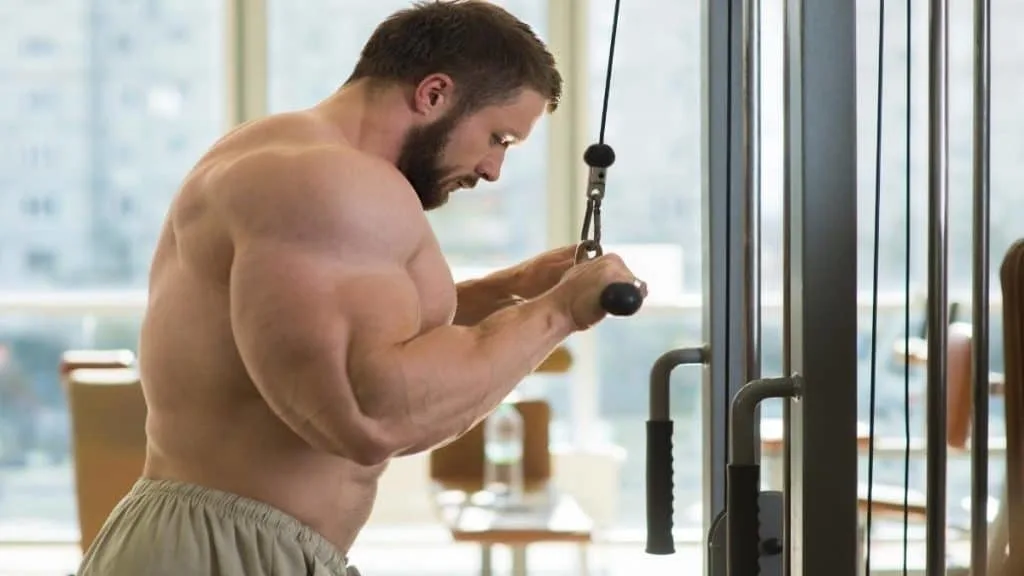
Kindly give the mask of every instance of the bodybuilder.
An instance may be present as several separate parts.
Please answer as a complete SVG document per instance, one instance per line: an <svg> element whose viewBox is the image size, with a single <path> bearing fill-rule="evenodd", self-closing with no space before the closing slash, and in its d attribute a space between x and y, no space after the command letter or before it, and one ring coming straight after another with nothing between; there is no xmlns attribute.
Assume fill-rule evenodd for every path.
<svg viewBox="0 0 1024 576"><path fill-rule="evenodd" d="M574 245L553 251L478 280L455 284L424 212L442 206L452 192L498 178L507 149L526 140L538 118L557 109L563 82L551 55L527 25L486 1L426 2L396 13L381 24L368 41L351 76L337 92L309 110L273 115L237 128L216 143L186 177L171 206L152 262L148 306L140 338L140 371L148 409L148 453L143 476L112 513L81 565L81 576L336 575L356 573L345 555L371 512L379 477L391 458L431 449L464 433L484 417L571 333L592 327L604 317L598 295L608 283L636 280L618 257L610 254L573 266Z"/></svg>

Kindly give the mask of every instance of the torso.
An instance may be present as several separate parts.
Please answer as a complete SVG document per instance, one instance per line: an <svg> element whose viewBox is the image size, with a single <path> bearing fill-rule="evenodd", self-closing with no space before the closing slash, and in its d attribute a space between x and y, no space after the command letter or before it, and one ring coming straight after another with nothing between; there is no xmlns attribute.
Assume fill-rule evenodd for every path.
<svg viewBox="0 0 1024 576"><path fill-rule="evenodd" d="M281 510L315 529L342 551L346 553L372 510L377 482L386 465L366 467L311 448L274 414L255 388L241 360L233 338L230 314L229 278L233 249L224 221L219 194L229 182L216 176L227 164L259 147L292 147L338 145L337 136L310 115L278 116L244 127L218 142L188 177L170 209L152 262L148 309L142 326L139 357L142 383L148 407L147 433L150 440L144 476L189 482L259 500ZM394 224L424 227L424 247L409 264L409 272L420 292L423 331L451 321L456 301L452 276L424 217L422 222Z"/></svg>

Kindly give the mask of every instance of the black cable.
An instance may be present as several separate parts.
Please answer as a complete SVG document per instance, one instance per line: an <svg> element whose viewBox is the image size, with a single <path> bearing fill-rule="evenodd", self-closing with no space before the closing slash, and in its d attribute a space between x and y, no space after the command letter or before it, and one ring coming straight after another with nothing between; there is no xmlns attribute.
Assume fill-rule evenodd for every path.
<svg viewBox="0 0 1024 576"><path fill-rule="evenodd" d="M617 32L619 18L620 0L616 0L614 8L608 58L601 116L598 143L604 144L607 117L609 105L610 88L611 82Z"/></svg>
<svg viewBox="0 0 1024 576"><path fill-rule="evenodd" d="M905 105L906 114L905 123L906 132L905 139L905 201L906 223L905 245L904 322L904 350L909 353L910 337L910 303L911 251L911 136L911 122L912 23L911 0L906 0L906 82ZM907 576L908 571L909 491L910 447L911 438L910 415L910 360L908 356L904 362L904 434L905 446L904 450L903 505L903 548L902 575Z"/></svg>
<svg viewBox="0 0 1024 576"><path fill-rule="evenodd" d="M871 327L869 435L867 505L865 535L865 576L871 576L871 534L873 498L876 396L877 381L877 343L880 243L881 172L884 65L884 51L885 21L884 0L879 0L878 62L876 94L876 116L874 220L873 273Z"/></svg>

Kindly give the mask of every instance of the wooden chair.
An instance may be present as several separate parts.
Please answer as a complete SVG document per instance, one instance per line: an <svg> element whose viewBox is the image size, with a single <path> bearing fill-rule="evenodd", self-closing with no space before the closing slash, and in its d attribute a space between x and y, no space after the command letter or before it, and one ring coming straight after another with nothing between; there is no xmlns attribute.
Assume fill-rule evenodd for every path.
<svg viewBox="0 0 1024 576"><path fill-rule="evenodd" d="M958 322L950 325L948 333L947 360L947 444L951 449L966 450L973 422L972 417L972 336L972 325L964 322ZM992 396L1002 396L1005 390L1005 376L997 372L989 372L989 391Z"/></svg>
<svg viewBox="0 0 1024 576"><path fill-rule="evenodd" d="M125 496L142 473L146 455L146 438L145 425L147 410L137 371L133 367L72 369L65 375L65 381L71 424L73 460L82 550L87 550L116 504Z"/></svg>
<svg viewBox="0 0 1024 576"><path fill-rule="evenodd" d="M134 366L136 362L135 354L131 350L123 349L97 350L81 349L77 350L67 350L62 354L59 366L59 374L63 380L72 370L87 369L110 369L129 368Z"/></svg>
<svg viewBox="0 0 1024 576"><path fill-rule="evenodd" d="M480 422L469 431L446 446L433 450L430 455L430 479L442 489L474 492L483 489L484 455L484 423ZM551 416L550 406L543 400L525 400L514 404L523 419L524 427L523 477L525 490L536 490L546 485L551 480L551 456L549 446L549 427Z"/></svg>

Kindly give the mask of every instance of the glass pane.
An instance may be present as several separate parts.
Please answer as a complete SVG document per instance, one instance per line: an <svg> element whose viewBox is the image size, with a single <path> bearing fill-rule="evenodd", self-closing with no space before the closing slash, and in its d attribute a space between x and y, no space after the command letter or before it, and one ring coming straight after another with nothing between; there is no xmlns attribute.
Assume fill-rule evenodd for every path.
<svg viewBox="0 0 1024 576"><path fill-rule="evenodd" d="M910 290L909 337L923 337L927 283L928 124L928 55L926 10L914 4L911 56L911 104L907 105L906 7L902 4L886 5L883 51L882 137L878 139L878 60L880 15L877 2L857 4L858 81L858 279L859 298L858 343L859 418L865 426L869 423L872 380L876 389L875 432L879 443L903 441L907 420L912 441L923 447L926 432L925 367L918 362L905 371L905 361L896 351L908 333L905 288ZM950 3L950 155L949 300L961 304L955 320L970 322L972 247L972 6L968 3ZM1007 247L1022 234L1011 216L1024 208L1024 199L1016 190L1020 130L1024 125L1024 115L1016 104L1024 84L1014 72L1023 53L1013 40L1013 31L1024 22L1024 11L1000 2L994 22L993 46L992 223L992 265L990 269L994 303L999 299L998 267ZM781 245L767 243L781 241L781 212L783 159L782 102L782 0L763 1L762 140L762 181L765 197L766 271L781 260ZM969 525L970 453L951 449L948 467L948 518L951 526L962 527ZM904 450L875 450L874 481L876 489L895 488L898 495L904 482ZM879 251L877 332L872 334L872 305L874 283L876 148L881 141ZM1002 310L997 303L990 311L991 371L1002 371ZM909 488L923 496L925 489L925 452L921 448L911 452ZM991 454L990 493L998 499L1004 480L1003 453ZM765 311L765 352L781 336L781 313ZM875 537L902 536L902 520L874 516ZM992 398L990 432L995 440L1004 434L1002 401ZM906 272L908 140L908 114L910 122L910 269ZM860 457L860 483L868 482L868 451ZM765 358L765 371L779 374L782 366ZM923 525L912 520L911 537L923 537ZM771 403L764 417L777 417L779 404ZM778 289L769 278L766 274L766 292ZM877 358L872 370L872 340L874 336ZM905 400L905 387L909 389L909 405Z"/></svg>
<svg viewBox="0 0 1024 576"><path fill-rule="evenodd" d="M111 4L21 2L3 6L0 24L3 51L0 55L0 151L0 204L6 217L0 228L0 290L29 292L92 289L144 289L151 257L166 209L184 174L225 127L223 3L203 0L128 0ZM57 372L60 353L71 346L134 346L136 321L85 323L82 318L18 317L5 314L0 325L0 538L77 538L77 521L69 459L68 416Z"/></svg>
<svg viewBox="0 0 1024 576"><path fill-rule="evenodd" d="M270 0L268 4L269 109L273 112L309 107L329 96L344 83L356 63L363 45L380 22L395 11L411 6L407 0L305 0L301 2ZM508 153L500 182L482 182L472 192L454 195L448 207L430 212L429 217L452 266L472 269L508 265L541 251L546 247L547 224L545 195L547 171L547 119L541 119L528 141ZM546 2L542 0L507 0L496 2L532 26L541 38L547 39Z"/></svg>
<svg viewBox="0 0 1024 576"><path fill-rule="evenodd" d="M616 151L616 162L610 169L603 211L603 237L608 250L618 251L635 272L650 285L651 302L680 302L684 294L696 295L701 291L700 22L699 2L667 3L654 0L634 0L621 10L618 32L605 140ZM620 529L640 528L644 522L644 423L647 418L647 374L656 358L671 348L697 344L701 341L700 309L654 307L635 319L605 321L596 328L600 415L610 440L626 449L627 460L623 466L618 522ZM595 143L598 139L614 1L594 0L590 5L588 110L590 137ZM677 462L701 462L699 374L681 367L674 375L672 415L676 422L675 457ZM700 526L701 466L676 466L676 522L681 528ZM651 54L672 54L659 62L657 73L652 73Z"/></svg>
<svg viewBox="0 0 1024 576"><path fill-rule="evenodd" d="M177 1L137 0L110 4L65 3L56 11L51 4L23 2L4 8L0 33L6 49L0 57L0 79L5 87L0 108L0 202L8 216L0 230L0 289L18 290L144 287L150 258L168 204L183 175L224 128L223 4L198 0Z"/></svg>
<svg viewBox="0 0 1024 576"><path fill-rule="evenodd" d="M61 354L68 349L125 349L135 351L141 319L134 315L112 317L82 316L67 317L6 315L0 330L0 487L0 539L59 541L78 539L78 525L70 447L70 428L66 402L58 372Z"/></svg>

